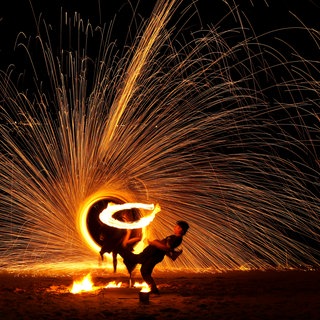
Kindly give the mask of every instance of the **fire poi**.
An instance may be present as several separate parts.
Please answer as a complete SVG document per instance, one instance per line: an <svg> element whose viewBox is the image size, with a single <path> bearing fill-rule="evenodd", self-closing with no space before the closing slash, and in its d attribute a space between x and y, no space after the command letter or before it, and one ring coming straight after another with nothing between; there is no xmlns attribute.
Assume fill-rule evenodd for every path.
<svg viewBox="0 0 320 320"><path fill-rule="evenodd" d="M107 208L100 213L99 218L103 223L109 226L121 229L136 229L145 227L150 224L153 220L155 216L161 209L159 205L138 203L134 203L116 204L109 202ZM134 209L132 208L136 208L153 211L148 216L144 216L137 221L122 222L112 217L116 212L129 209Z"/></svg>

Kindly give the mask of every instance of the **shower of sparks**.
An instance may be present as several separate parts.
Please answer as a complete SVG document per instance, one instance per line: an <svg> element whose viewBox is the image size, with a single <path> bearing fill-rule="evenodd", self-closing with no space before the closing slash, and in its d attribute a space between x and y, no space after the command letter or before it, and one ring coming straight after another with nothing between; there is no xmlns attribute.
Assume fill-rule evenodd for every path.
<svg viewBox="0 0 320 320"><path fill-rule="evenodd" d="M110 39L111 30L104 27L95 28L75 14L72 19L66 14L66 33L61 32L61 44L66 36L75 33L68 49L62 49L57 58L50 42L50 30L55 30L52 25L36 37L43 56L35 56L21 43L18 47L26 49L35 73L36 90L23 92L12 83L13 71L1 72L0 87L1 143L0 170L1 187L0 223L0 264L3 268L23 270L86 268L97 266L98 249L86 229L86 216L91 205L104 198L118 198L124 203L160 203L161 211L147 228L148 238L162 238L171 233L176 220L189 221L190 229L184 238L182 255L174 262L166 258L157 268L183 268L189 270L319 266L319 164L317 155L319 127L319 62L303 57L291 44L282 39L280 35L304 31L306 43L310 38L310 47L318 48L319 32L305 26L274 31L273 45L268 42L273 32L257 35L236 8L216 25L183 36L183 29L170 27L168 23L181 1L158 0L148 20L141 23L134 42L120 50ZM227 27L232 19L238 26ZM99 44L93 57L94 50L97 37ZM187 21L189 13L184 12Z"/></svg>
<svg viewBox="0 0 320 320"><path fill-rule="evenodd" d="M152 204L132 203L127 203L118 205L110 202L107 207L100 213L99 218L104 224L120 229L136 229L143 228L147 226L154 220L155 216L160 210L160 206ZM152 210L151 214L140 218L138 221L130 222L123 222L113 218L114 214L119 211L133 208L137 208L147 210Z"/></svg>

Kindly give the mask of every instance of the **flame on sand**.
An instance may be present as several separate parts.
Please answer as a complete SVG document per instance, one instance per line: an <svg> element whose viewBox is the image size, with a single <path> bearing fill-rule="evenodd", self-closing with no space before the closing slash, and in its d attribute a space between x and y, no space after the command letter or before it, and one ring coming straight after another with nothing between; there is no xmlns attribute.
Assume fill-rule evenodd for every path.
<svg viewBox="0 0 320 320"><path fill-rule="evenodd" d="M141 289L140 292L150 292L151 291L149 286L145 283L144 284Z"/></svg>
<svg viewBox="0 0 320 320"><path fill-rule="evenodd" d="M74 281L74 282L71 289L70 288L70 292L74 294L83 292L92 291L99 289L99 287L95 287L92 281L91 274L87 274L82 280L78 281Z"/></svg>
<svg viewBox="0 0 320 320"><path fill-rule="evenodd" d="M89 273L80 280L75 280L69 290L70 293L76 294L84 292L88 292L95 291L103 289L120 288L121 288L123 284L122 282L110 281L107 285L103 286L96 286L92 280L92 277L90 273ZM150 291L149 287L146 282L135 282L133 286L133 288L141 288L142 293L143 292L148 292Z"/></svg>
<svg viewBox="0 0 320 320"><path fill-rule="evenodd" d="M120 282L116 283L116 281L112 281L108 283L104 288L120 288L122 286L122 282Z"/></svg>

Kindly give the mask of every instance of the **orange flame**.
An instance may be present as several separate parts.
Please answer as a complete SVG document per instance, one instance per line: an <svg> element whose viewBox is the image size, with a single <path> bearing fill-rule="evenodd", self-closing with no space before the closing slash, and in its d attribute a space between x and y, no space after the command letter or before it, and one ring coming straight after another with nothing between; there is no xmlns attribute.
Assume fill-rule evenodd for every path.
<svg viewBox="0 0 320 320"><path fill-rule="evenodd" d="M96 286L95 288L91 279L91 275L89 273L88 275L84 277L81 281L74 281L73 285L70 291L70 292L74 294L88 291L92 291L97 289Z"/></svg>
<svg viewBox="0 0 320 320"><path fill-rule="evenodd" d="M133 286L135 288L141 288L147 286L146 282L135 282Z"/></svg>
<svg viewBox="0 0 320 320"><path fill-rule="evenodd" d="M70 290L68 291L74 294L85 292L94 291L101 289L114 288L121 288L122 284L122 282L110 281L107 285L103 286L95 286L91 278L91 274L89 274L82 278L84 279L78 281L76 280L74 281L72 286ZM140 292L148 292L151 290L150 289L146 282L135 282L133 286L135 288L141 288Z"/></svg>
<svg viewBox="0 0 320 320"><path fill-rule="evenodd" d="M141 288L140 292L150 292L150 288L146 282L135 282L133 286L135 288Z"/></svg>
<svg viewBox="0 0 320 320"><path fill-rule="evenodd" d="M141 292L150 292L150 287L146 284L145 284L140 291Z"/></svg>
<svg viewBox="0 0 320 320"><path fill-rule="evenodd" d="M78 281L74 281L72 287L69 291L74 294L85 292L93 291L105 288L119 288L122 286L122 282L115 283L117 282L115 281L110 281L107 285L99 287L100 286L95 286L91 278L91 274L87 274L82 280Z"/></svg>
<svg viewBox="0 0 320 320"><path fill-rule="evenodd" d="M117 283L114 281L112 281L108 283L104 288L120 288L122 284L122 282Z"/></svg>

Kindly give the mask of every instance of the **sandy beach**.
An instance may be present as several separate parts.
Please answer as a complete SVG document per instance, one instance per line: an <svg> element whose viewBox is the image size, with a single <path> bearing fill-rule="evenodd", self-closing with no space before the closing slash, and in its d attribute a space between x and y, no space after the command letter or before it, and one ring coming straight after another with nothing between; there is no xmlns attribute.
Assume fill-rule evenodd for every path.
<svg viewBox="0 0 320 320"><path fill-rule="evenodd" d="M128 278L123 274L92 274L92 281L98 289L93 291L76 294L70 293L70 288L74 281L74 276L35 276L2 272L0 276L0 319L7 319L103 319L143 319L147 320L164 319L300 319L320 319L320 271L233 271L222 273L207 274L199 273L167 273L155 272L155 278L161 291L160 295L150 295L148 303L141 302L139 298L140 288L129 288ZM124 282L120 288L103 288L111 281ZM142 280L136 275L136 281Z"/></svg>

